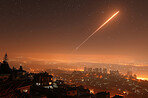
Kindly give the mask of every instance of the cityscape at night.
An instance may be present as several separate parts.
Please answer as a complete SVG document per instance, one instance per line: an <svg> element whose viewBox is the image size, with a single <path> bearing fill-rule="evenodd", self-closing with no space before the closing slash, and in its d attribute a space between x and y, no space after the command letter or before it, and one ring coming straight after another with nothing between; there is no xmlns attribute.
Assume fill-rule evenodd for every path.
<svg viewBox="0 0 148 98"><path fill-rule="evenodd" d="M0 0L0 54L0 98L148 98L148 38L147 40L148 32L148 24L147 20L148 14L147 10L148 8L147 4L148 4L147 0Z"/></svg>

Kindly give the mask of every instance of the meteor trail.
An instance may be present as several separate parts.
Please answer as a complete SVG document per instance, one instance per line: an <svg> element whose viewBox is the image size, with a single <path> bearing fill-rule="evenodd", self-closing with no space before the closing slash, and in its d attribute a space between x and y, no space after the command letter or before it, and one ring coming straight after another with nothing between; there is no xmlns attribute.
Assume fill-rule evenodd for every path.
<svg viewBox="0 0 148 98"><path fill-rule="evenodd" d="M98 31L106 24L114 17L120 12L118 11L114 14L106 21L97 29L89 36L77 47L76 48L77 51L85 42L89 40L90 36L91 37Z"/></svg>

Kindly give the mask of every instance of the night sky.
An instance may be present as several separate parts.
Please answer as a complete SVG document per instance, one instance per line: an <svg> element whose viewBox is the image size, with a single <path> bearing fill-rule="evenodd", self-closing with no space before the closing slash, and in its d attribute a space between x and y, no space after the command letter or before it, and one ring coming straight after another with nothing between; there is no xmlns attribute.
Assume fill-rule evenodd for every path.
<svg viewBox="0 0 148 98"><path fill-rule="evenodd" d="M5 52L7 52L9 56L13 57L20 56L25 56L43 58L43 57L56 59L56 55L62 55L62 58L67 55L82 55L87 58L90 55L96 59L95 56L108 56L112 57L117 56L131 58L136 61L141 62L148 62L148 37L148 23L147 19L148 15L148 11L147 0L0 0L0 56L4 55ZM87 41L79 50L74 52L74 54L71 54L74 49L103 23L118 10L121 12L114 18L98 32Z"/></svg>

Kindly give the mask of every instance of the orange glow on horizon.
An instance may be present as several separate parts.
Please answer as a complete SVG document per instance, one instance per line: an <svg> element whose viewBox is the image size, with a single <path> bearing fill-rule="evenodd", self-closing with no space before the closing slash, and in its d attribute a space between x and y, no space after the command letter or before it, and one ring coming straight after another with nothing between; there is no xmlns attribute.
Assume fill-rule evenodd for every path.
<svg viewBox="0 0 148 98"><path fill-rule="evenodd" d="M142 77L137 77L137 79L142 80L148 80L148 78Z"/></svg>

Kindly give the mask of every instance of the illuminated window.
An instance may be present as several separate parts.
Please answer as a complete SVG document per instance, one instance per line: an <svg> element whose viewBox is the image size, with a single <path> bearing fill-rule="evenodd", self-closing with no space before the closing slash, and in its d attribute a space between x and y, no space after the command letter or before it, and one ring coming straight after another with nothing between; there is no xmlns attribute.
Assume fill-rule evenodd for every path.
<svg viewBox="0 0 148 98"><path fill-rule="evenodd" d="M24 90L22 91L26 93L29 91L26 89Z"/></svg>
<svg viewBox="0 0 148 98"><path fill-rule="evenodd" d="M41 83L37 83L35 84L39 86L40 84Z"/></svg>
<svg viewBox="0 0 148 98"><path fill-rule="evenodd" d="M49 85L53 84L51 83L53 82L49 82Z"/></svg>

